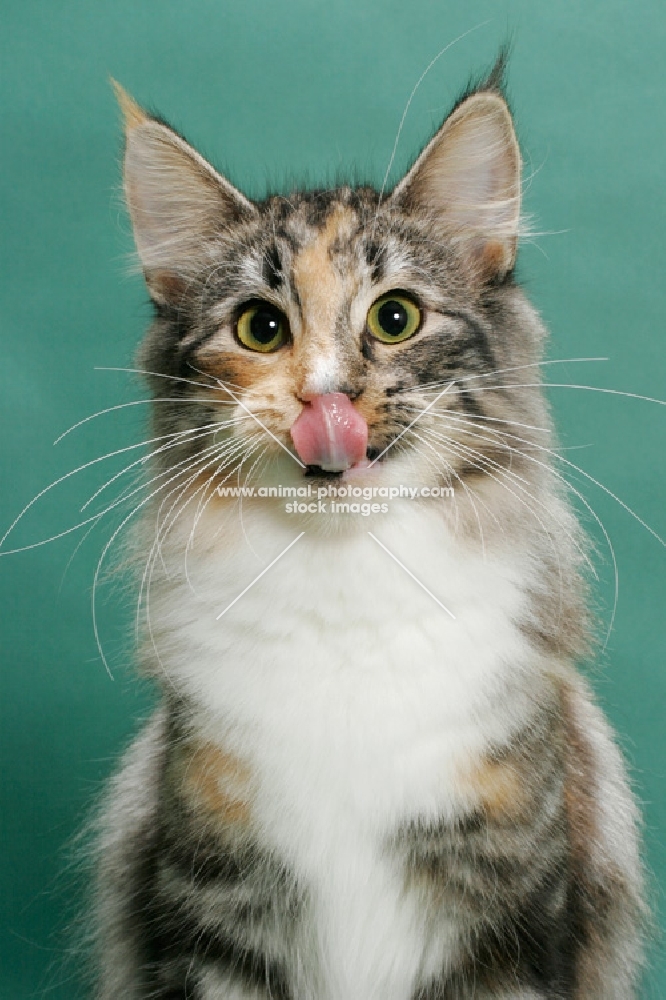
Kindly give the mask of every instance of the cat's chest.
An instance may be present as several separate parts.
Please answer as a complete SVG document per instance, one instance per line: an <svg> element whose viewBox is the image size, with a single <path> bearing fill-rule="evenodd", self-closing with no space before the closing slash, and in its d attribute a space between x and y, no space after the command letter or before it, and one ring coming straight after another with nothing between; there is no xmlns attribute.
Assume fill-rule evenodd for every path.
<svg viewBox="0 0 666 1000"><path fill-rule="evenodd" d="M512 670L528 659L527 645L517 623L523 608L523 579L519 566L468 551L452 542L437 520L405 518L398 524L349 537L302 537L285 552L299 530L287 531L265 556L264 566L250 573L240 544L219 552L194 553L189 565L191 587L176 575L160 586L155 616L162 663L176 685L201 705L200 723L243 761L249 776L243 791L255 831L309 889L308 933L316 935L316 967L307 972L321 981L321 996L331 1000L410 1000L415 984L443 967L456 949L456 929L440 926L435 941L429 943L418 899L405 889L405 873L390 847L391 835L412 818L453 819L470 796L464 780L471 761L480 759L490 743L501 742L515 719L505 708ZM283 552L282 556L253 584L253 577Z"/></svg>
<svg viewBox="0 0 666 1000"><path fill-rule="evenodd" d="M504 555L483 554L451 538L441 517L409 508L401 517L369 525L367 531L326 535L299 525L256 522L247 533L257 548L265 538L261 559L251 558L246 539L239 535L190 554L187 577L177 559L168 564L172 577L159 580L153 604L153 637L160 656L159 667L214 720L221 720L236 753L250 758L266 791L265 810L275 809L274 826L312 823L312 801L321 813L356 814L383 827L395 817L440 809L447 800L456 758L500 738L505 721L500 706L507 680L532 655L518 623L524 611L525 573L520 564Z"/></svg>

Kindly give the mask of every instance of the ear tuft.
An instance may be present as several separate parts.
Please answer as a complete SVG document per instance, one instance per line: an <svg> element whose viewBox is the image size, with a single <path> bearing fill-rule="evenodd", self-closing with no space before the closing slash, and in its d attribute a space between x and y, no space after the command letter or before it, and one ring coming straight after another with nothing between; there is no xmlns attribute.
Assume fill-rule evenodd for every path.
<svg viewBox="0 0 666 1000"><path fill-rule="evenodd" d="M520 217L520 188L521 158L510 113L505 101L497 90L472 93L456 107L393 192L392 197L409 212L420 214L443 233L464 255L481 280L495 280L506 275L515 263Z"/></svg>
<svg viewBox="0 0 666 1000"><path fill-rule="evenodd" d="M256 214L255 206L180 136L165 123L146 114L119 84L112 81L125 121L124 189L137 249L151 297L158 305L179 304L184 289L214 263L218 238L229 228L249 219Z"/></svg>
<svg viewBox="0 0 666 1000"><path fill-rule="evenodd" d="M143 110L119 83L115 79L109 78L114 91L115 95L123 115L126 134L136 127L148 120L148 116Z"/></svg>

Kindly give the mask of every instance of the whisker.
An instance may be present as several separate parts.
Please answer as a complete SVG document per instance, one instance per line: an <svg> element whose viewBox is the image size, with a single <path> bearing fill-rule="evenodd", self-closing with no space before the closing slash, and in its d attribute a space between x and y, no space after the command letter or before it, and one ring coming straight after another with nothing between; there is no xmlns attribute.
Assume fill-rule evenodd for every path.
<svg viewBox="0 0 666 1000"><path fill-rule="evenodd" d="M81 513L107 488L115 481L136 466L143 465L154 459L155 456L179 446L184 442L196 441L220 430L226 429L233 425L234 421L224 421L222 422L215 422L185 431L176 432L168 436L173 439L166 444L135 461L113 476L88 499L80 509Z"/></svg>
<svg viewBox="0 0 666 1000"><path fill-rule="evenodd" d="M137 633L137 640L143 601L143 596L147 578L150 572L149 581L152 577L152 570L159 554L166 576L170 576L161 553L160 543L161 534L164 530L164 522L160 523L161 513L166 502L173 494L177 494L176 499L167 514L167 518L182 496L187 490L190 484L194 482L208 466L217 463L219 459L219 454L215 453L209 462L201 462L201 455L196 465L196 471L184 483L180 482L165 494L156 513L156 527L154 540L149 552L144 569L138 593L135 626ZM157 649L153 640L154 651L158 653ZM197 490L193 496L197 496Z"/></svg>
<svg viewBox="0 0 666 1000"><path fill-rule="evenodd" d="M109 413L130 407L156 403L206 403L210 404L211 400L206 397L156 397L130 401L108 407L89 415L75 423L62 433L54 440L53 445L55 446L76 429L98 417ZM231 405L230 403L220 400L220 405Z"/></svg>
<svg viewBox="0 0 666 1000"><path fill-rule="evenodd" d="M666 547L666 541L652 528L631 508L607 487L576 464L565 458L556 451L534 442L530 442L507 432L503 432L506 436L530 445L534 449L550 456L573 469L612 498L654 537L662 546ZM551 466L544 463L544 467L554 471ZM525 458L534 459L531 455L523 454Z"/></svg>
<svg viewBox="0 0 666 1000"><path fill-rule="evenodd" d="M195 440L200 429L193 428L180 432L174 432L145 440L105 454L85 463L57 479L37 494L23 509L9 527L0 541L1 546L28 510L44 495L64 481L102 461L153 443L166 440L172 442L176 436L179 440L154 451L127 466L113 477L85 503L81 509L83 511L101 491L131 468L148 462L153 455L181 443L180 436L185 440ZM116 500L101 511L60 532L30 544L0 551L0 557L19 553L46 545L77 530L118 506L121 500ZM127 499L144 487L140 485L123 498ZM172 470L166 470L163 476Z"/></svg>
<svg viewBox="0 0 666 1000"><path fill-rule="evenodd" d="M488 470L494 468L499 475L510 476L518 489L552 517L552 513L546 505L526 489L524 485L528 481L501 465L481 452L462 443L439 433L430 427L424 431L439 440L459 456L472 463L477 469L487 475L504 488L524 506L528 509L550 540L558 562L560 566L559 553L556 548L551 534L529 503L520 497L495 475ZM564 530L570 540L577 548L583 558L587 556L561 522L557 519L556 523ZM592 573L595 568L589 563Z"/></svg>
<svg viewBox="0 0 666 1000"><path fill-rule="evenodd" d="M481 520L476 504L472 498L468 487L450 463L428 442L421 437L418 431L411 430L412 435L416 438L437 456L440 460L444 462L447 473L452 473L465 491L469 498L475 515L481 547L485 559L485 537ZM424 455L429 464L438 471L441 471L441 467L432 462L427 455ZM485 504L477 497L479 501L486 510L494 519L499 524L498 520Z"/></svg>
<svg viewBox="0 0 666 1000"><path fill-rule="evenodd" d="M262 429L303 469L306 468L305 464L260 420L258 416L243 403L222 380L216 378L216 382L223 388L246 413L251 416Z"/></svg>
<svg viewBox="0 0 666 1000"><path fill-rule="evenodd" d="M532 383L502 384L494 386L484 386L474 389L475 393L491 391L500 391L508 389L523 388L563 388L583 390L632 398L657 404L666 406L666 400L660 399L626 391L617 390L601 387L569 383L559 383L536 382ZM456 382L461 381L465 380L456 380Z"/></svg>
<svg viewBox="0 0 666 1000"><path fill-rule="evenodd" d="M515 449L516 453L545 469L553 475L569 490L576 496L593 518L602 532L610 554L613 567L614 585L614 599L608 627L603 645L602 652L606 649L613 628L616 615L619 597L619 571L613 545L607 530L597 513L582 493L575 488L565 477L548 463L540 462L534 456ZM552 450L541 447L540 450L547 452L552 457L572 465ZM598 580L598 576L587 556L583 553L585 560L592 570L594 577ZM586 475L583 471L574 466L579 471ZM581 552L580 547L575 547ZM506 435L512 437L516 435Z"/></svg>
<svg viewBox="0 0 666 1000"><path fill-rule="evenodd" d="M175 515L171 516L172 511L188 488L190 484L200 476L204 470L217 462L219 456L215 456L212 460L196 470L195 474L191 477L181 490L161 525L159 521L160 512L158 511L156 536L147 561L140 589L137 607L137 628L139 621L144 590L146 595L145 602L145 615L152 646L162 669L164 669L155 640L150 617L150 589L155 566L159 556L167 576L169 575L162 554L162 546L168 534L172 529L176 521L188 506L201 492L205 492L211 482L210 478L191 495L176 511ZM244 450L244 443L237 440L232 457ZM187 568L187 545L185 555L185 571L189 586L194 591ZM218 466L212 478L215 479L220 466ZM224 456L225 463L229 461L229 456ZM207 502L215 495L213 490ZM175 492L179 487L175 487L171 492ZM233 473L232 469L227 477ZM160 511L163 506L164 502L160 506Z"/></svg>
<svg viewBox="0 0 666 1000"><path fill-rule="evenodd" d="M147 622L152 645L162 670L164 666L159 655L150 623L148 592L152 578L152 573L159 554L167 576L169 575L164 562L161 551L161 542L165 527L164 521L160 526L160 517L165 503L175 493L179 493L167 514L167 519L172 511L188 488L190 484L196 480L206 468L218 462L223 455L228 459L229 449L225 446L220 445L207 450L207 454L201 453L186 469L182 469L177 476L171 478L168 482L163 484L153 495L157 494L175 479L180 481L163 497L156 515L157 532L147 559L139 589L135 622L138 642L138 632L140 621L144 590L146 591ZM194 474L183 484L182 479L183 473L195 468ZM202 461L207 457L211 459L206 462Z"/></svg>
<svg viewBox="0 0 666 1000"><path fill-rule="evenodd" d="M519 427L526 430L533 430L542 433L551 434L550 427L542 427L538 425L533 425L509 419L473 414L466 414L466 418L471 421L476 420L480 420L503 424L509 426ZM448 410L440 411L436 410L432 410L433 415L438 418L448 416L452 411ZM412 408L416 409L417 407L415 403ZM497 434L503 433L498 430Z"/></svg>
<svg viewBox="0 0 666 1000"><path fill-rule="evenodd" d="M215 388L214 384L198 382L183 376L175 376L160 372L156 372L144 369L104 366L96 366L94 370L99 371L109 371L152 376L172 381L209 389Z"/></svg>
<svg viewBox="0 0 666 1000"><path fill-rule="evenodd" d="M443 55L459 42L472 33L489 24L491 19L488 19L466 30L442 48L433 58L419 77L410 94L401 117L393 147L382 183L379 194L375 216L375 226L379 210L394 161L405 121L413 100L422 83L431 70Z"/></svg>
<svg viewBox="0 0 666 1000"><path fill-rule="evenodd" d="M234 462L240 453L241 457L241 465L247 456L246 451L247 445L244 439L235 439L235 446L231 452L223 455L215 470L209 478L196 493L195 497L200 491L204 498L207 487L212 483L222 484L217 480L224 467ZM195 515L192 529L185 548L185 572L189 584L189 575L187 569L187 558L188 552L193 544L194 533L198 524L199 520L216 491L212 491L210 496L203 505L199 501ZM223 482L240 467L235 465L228 473ZM160 540L160 559L162 542ZM254 450L254 445L250 452Z"/></svg>
<svg viewBox="0 0 666 1000"><path fill-rule="evenodd" d="M93 579L92 596L92 611L93 629L97 647L106 670L111 678L112 675L101 644L97 617L96 600L96 593L103 564L109 550L124 527L137 512L141 509L168 484L182 475L183 469L157 489L153 491L136 505L123 519L120 524L114 531L105 545L97 564Z"/></svg>
<svg viewBox="0 0 666 1000"><path fill-rule="evenodd" d="M242 533L248 546L253 553L258 557L260 556L255 550L247 534L243 517L243 497L239 496L239 521ZM246 474L243 482L243 486L247 485L253 471L266 453L268 449L268 445L266 444L255 459Z"/></svg>
<svg viewBox="0 0 666 1000"><path fill-rule="evenodd" d="M188 488L189 484L197 479L202 470L218 462L218 471L235 460L236 456L243 450L243 444L236 437L228 441L211 447L203 452L182 471L186 472L193 467L198 469L184 485L184 491ZM178 483L175 488L162 501L156 515L156 522L158 526L166 500L178 487ZM203 459L210 457L210 461L199 468ZM166 515L167 520L174 505ZM166 573L166 567L163 563L164 568Z"/></svg>
<svg viewBox="0 0 666 1000"><path fill-rule="evenodd" d="M78 541L65 566L61 579L59 587L59 593L61 593L68 572L76 555L86 540L92 532L101 518L101 514L98 519L94 520L83 535Z"/></svg>
<svg viewBox="0 0 666 1000"><path fill-rule="evenodd" d="M99 519L101 515L97 514L82 521L75 525L63 530L37 542L7 550L0 552L0 557L12 555L31 550L58 540L68 535L90 523Z"/></svg>
<svg viewBox="0 0 666 1000"><path fill-rule="evenodd" d="M493 464L501 475L514 475L474 449L462 447L458 448L457 443L448 438L445 443L452 451L462 457L467 453L466 461L470 461L469 456L470 451L476 457L477 461L471 460L477 468L496 482L527 509L547 537L556 560L557 566L559 588L558 597L558 618L561 619L563 604L563 579L561 559L559 550L551 533L530 503L520 497L504 482L486 468L482 469L483 465ZM569 531L560 523L559 519L555 519L570 540L578 550L584 559L588 558ZM535 503L543 508L552 517L552 512L540 501L518 484L518 488ZM596 575L593 567L590 562L592 573ZM477 462L481 461L481 466Z"/></svg>
<svg viewBox="0 0 666 1000"><path fill-rule="evenodd" d="M250 446L243 456L235 471L240 485L240 475L243 464L250 458L261 444L262 436L256 434L247 442ZM185 572L189 584L188 559L188 553L193 544L194 535L200 518L214 496L214 491L206 500L200 513L196 516L185 553ZM242 513L242 495L238 500L240 526L246 542L253 553L258 556L247 535L245 530ZM264 445L258 456L253 463L244 480L245 485L252 470L268 449L268 445Z"/></svg>
<svg viewBox="0 0 666 1000"><path fill-rule="evenodd" d="M241 448L239 442L235 442L235 447L224 454L218 453L213 454L211 460L203 464L198 462L195 473L182 484L178 484L165 497L162 501L155 516L156 530L154 545L155 551L155 562L158 556L167 579L171 577L163 557L162 545L181 514L187 507L210 484L210 478L189 496L179 509L178 504L183 495L187 494L191 484L195 482L207 468L216 465L213 481L218 470L230 461L233 461ZM162 513L166 502L173 493L178 494L163 518Z"/></svg>
<svg viewBox="0 0 666 1000"><path fill-rule="evenodd" d="M465 451L474 454L486 464L496 469L499 474L510 476L512 480L520 490L541 507L552 517L552 512L544 503L527 491L525 487L530 485L529 481L511 469L507 469L490 457L465 444L447 436L445 440L454 444ZM593 575L598 578L593 565L587 554L574 537L568 531L558 518L555 522L561 527L582 558L587 564ZM492 444L496 444L496 439L485 436L476 431L466 429L471 436ZM508 450L526 459L533 457L522 451L507 445ZM548 464L539 463L546 470L554 472ZM460 419L456 423L464 423L464 420ZM433 429L431 433L438 434Z"/></svg>
<svg viewBox="0 0 666 1000"><path fill-rule="evenodd" d="M481 379L493 377L497 375L533 368L558 364L594 362L605 362L610 359L606 357L573 357L575 358L553 359L543 360L523 365L500 369L495 369L489 372L475 374L454 379L455 384ZM422 385L406 387L398 392L420 391L424 390L432 391L452 380L450 378Z"/></svg>
<svg viewBox="0 0 666 1000"><path fill-rule="evenodd" d="M171 482L175 477L170 475L176 470L180 469L179 475L181 474L204 457L214 451L224 448L227 443L215 443L202 450L196 457L190 455L173 465L152 477L146 481L142 481L130 491L124 491L119 498L115 500L100 512L100 514L105 514L119 506L133 496L147 489L154 483L166 476L172 476L167 482Z"/></svg>
<svg viewBox="0 0 666 1000"><path fill-rule="evenodd" d="M210 375L204 371L201 371L190 364L189 367L194 371L206 378L213 380L209 382L201 382L182 376L176 376L144 369L107 366L96 366L93 370L100 371L120 372L162 378L171 381L209 389L215 389L218 385L219 381L216 376ZM232 386L239 391L243 391L250 395L256 390L248 389L230 382L228 384Z"/></svg>
<svg viewBox="0 0 666 1000"><path fill-rule="evenodd" d="M106 453L81 465L53 481L50 485L44 488L31 499L17 516L0 539L0 548L19 522L38 500L51 490L80 472L110 458L171 438L173 433L150 438ZM12 554L45 544L49 541L60 537L89 522L87 520L64 532L30 546L0 552L0 556ZM192 432L196 431L196 427Z"/></svg>

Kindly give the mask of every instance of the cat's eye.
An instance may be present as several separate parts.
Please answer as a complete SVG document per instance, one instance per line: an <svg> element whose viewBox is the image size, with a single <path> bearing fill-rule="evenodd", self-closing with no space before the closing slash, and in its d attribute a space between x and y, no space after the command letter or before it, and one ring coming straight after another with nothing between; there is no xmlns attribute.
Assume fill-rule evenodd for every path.
<svg viewBox="0 0 666 1000"><path fill-rule="evenodd" d="M367 320L367 326L370 333L379 340L388 344L398 343L406 340L415 334L421 325L422 314L420 309L412 299L402 294L390 293L378 299L372 306L368 313Z"/></svg>
<svg viewBox="0 0 666 1000"><path fill-rule="evenodd" d="M263 353L273 352L285 344L288 338L288 324L286 318L282 312L268 302L255 302L245 308L237 320L236 329L236 335L241 344L251 350Z"/></svg>

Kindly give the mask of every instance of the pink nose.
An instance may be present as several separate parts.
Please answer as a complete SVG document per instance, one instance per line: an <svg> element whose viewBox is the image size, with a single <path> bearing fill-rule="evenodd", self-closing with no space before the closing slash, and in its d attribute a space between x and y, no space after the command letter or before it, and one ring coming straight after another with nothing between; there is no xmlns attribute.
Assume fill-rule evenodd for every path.
<svg viewBox="0 0 666 1000"><path fill-rule="evenodd" d="M368 432L367 423L354 407L348 397L342 393L330 393L313 397L311 401L305 404L303 410L291 428L291 436L299 458L307 465L316 465L327 471L344 471L366 458Z"/></svg>

